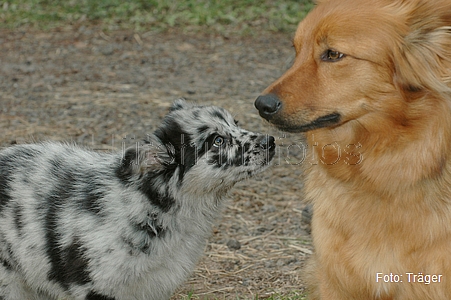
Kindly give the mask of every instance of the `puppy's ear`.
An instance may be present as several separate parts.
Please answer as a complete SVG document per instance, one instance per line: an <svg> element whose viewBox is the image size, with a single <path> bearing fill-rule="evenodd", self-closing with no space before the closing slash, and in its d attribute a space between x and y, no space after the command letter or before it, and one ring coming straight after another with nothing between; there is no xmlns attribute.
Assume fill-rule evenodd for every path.
<svg viewBox="0 0 451 300"><path fill-rule="evenodd" d="M154 140L149 140L144 143L133 146L126 149L123 154L120 166L117 171L118 176L121 178L129 178L134 175L142 175L149 172L160 172L173 167L175 159L171 148Z"/></svg>
<svg viewBox="0 0 451 300"><path fill-rule="evenodd" d="M438 1L418 0L409 2L401 1L400 11L403 11L407 24L407 30L398 48L394 50L395 83L399 85L402 90L416 91L425 89L441 93L451 93L451 1Z"/></svg>
<svg viewBox="0 0 451 300"><path fill-rule="evenodd" d="M180 98L176 100L175 100L172 105L170 109L171 113L173 111L184 109L186 109L192 106L193 105L188 104L184 98Z"/></svg>

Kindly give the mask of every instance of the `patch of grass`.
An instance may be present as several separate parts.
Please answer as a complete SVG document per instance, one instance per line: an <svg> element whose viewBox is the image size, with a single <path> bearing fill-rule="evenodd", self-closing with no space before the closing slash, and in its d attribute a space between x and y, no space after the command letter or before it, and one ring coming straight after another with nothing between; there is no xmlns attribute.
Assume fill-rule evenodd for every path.
<svg viewBox="0 0 451 300"><path fill-rule="evenodd" d="M137 31L156 30L166 30L170 28L179 28L193 30L199 29L220 32L231 30L245 33L258 29L282 32L293 31L298 23L313 6L311 0L284 0L280 1L264 0L190 0L184 1L162 0L132 0L128 1L118 0L69 0L65 1L57 0L14 0L4 1L0 0L0 27L7 28L33 27L41 29L45 29L85 22L93 22L102 24L107 29L132 29Z"/></svg>
<svg viewBox="0 0 451 300"><path fill-rule="evenodd" d="M307 299L307 295L305 292L299 291L292 291L291 293L283 295L279 294L275 294L271 296L269 298L265 298L263 299L270 300L305 300ZM258 296L255 300L259 300Z"/></svg>
<svg viewBox="0 0 451 300"><path fill-rule="evenodd" d="M306 300L308 295L304 292L300 291L293 291L289 293L284 295L280 294L274 294L269 297L260 298L258 295L254 298L253 299L249 298L241 298L238 296L234 299L237 300L264 300L262 299L269 300ZM218 298L213 298L197 296L195 294L193 291L190 291L187 296L180 298L183 300L218 300Z"/></svg>

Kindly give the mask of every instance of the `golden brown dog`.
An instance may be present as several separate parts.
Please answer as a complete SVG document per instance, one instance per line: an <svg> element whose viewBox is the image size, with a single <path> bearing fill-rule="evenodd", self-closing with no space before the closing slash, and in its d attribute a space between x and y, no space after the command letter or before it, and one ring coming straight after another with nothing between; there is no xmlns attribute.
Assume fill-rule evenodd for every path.
<svg viewBox="0 0 451 300"><path fill-rule="evenodd" d="M322 0L299 25L294 38L296 57L293 66L258 97L255 104L261 116L283 130L291 132L306 132L311 151L306 170L306 196L313 204L312 234L316 251L310 270L311 299L328 300L361 300L372 299L395 300L451 299L451 0Z"/></svg>

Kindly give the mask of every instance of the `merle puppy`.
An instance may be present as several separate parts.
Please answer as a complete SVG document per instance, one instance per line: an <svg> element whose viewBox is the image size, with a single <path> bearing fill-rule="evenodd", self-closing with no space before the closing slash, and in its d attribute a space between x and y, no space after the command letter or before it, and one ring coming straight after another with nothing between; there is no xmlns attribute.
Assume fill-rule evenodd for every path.
<svg viewBox="0 0 451 300"><path fill-rule="evenodd" d="M157 300L168 299L176 288L191 272L202 253L213 224L220 212L223 196L235 183L264 170L274 155L274 138L240 129L228 111L218 107L193 105L178 99L158 129L143 143L116 154L99 153L57 143L49 143L14 146L0 152L0 299L12 300L35 299L129 299Z"/></svg>

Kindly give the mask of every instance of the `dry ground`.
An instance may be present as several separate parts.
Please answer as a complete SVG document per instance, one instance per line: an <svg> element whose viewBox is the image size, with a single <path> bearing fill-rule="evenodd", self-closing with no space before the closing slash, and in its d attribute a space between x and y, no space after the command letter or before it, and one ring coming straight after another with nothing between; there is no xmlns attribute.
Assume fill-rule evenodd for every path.
<svg viewBox="0 0 451 300"><path fill-rule="evenodd" d="M58 140L72 141L103 151L118 151L122 145L153 131L165 113L172 100L182 96L198 103L220 105L231 111L246 129L270 133L276 136L279 147L274 166L257 178L238 184L230 194L229 201L223 216L218 219L204 256L192 276L172 299L180 299L192 292L195 299L264 299L275 293L286 295L303 289L301 268L312 250L310 237L301 221L302 201L302 160L305 147L300 136L281 134L262 121L253 106L255 97L288 67L293 53L289 35L263 33L252 37L225 37L210 35L186 35L176 32L163 34L151 33L115 32L105 33L96 27L80 27L48 32L0 31L0 147L33 141Z"/></svg>

